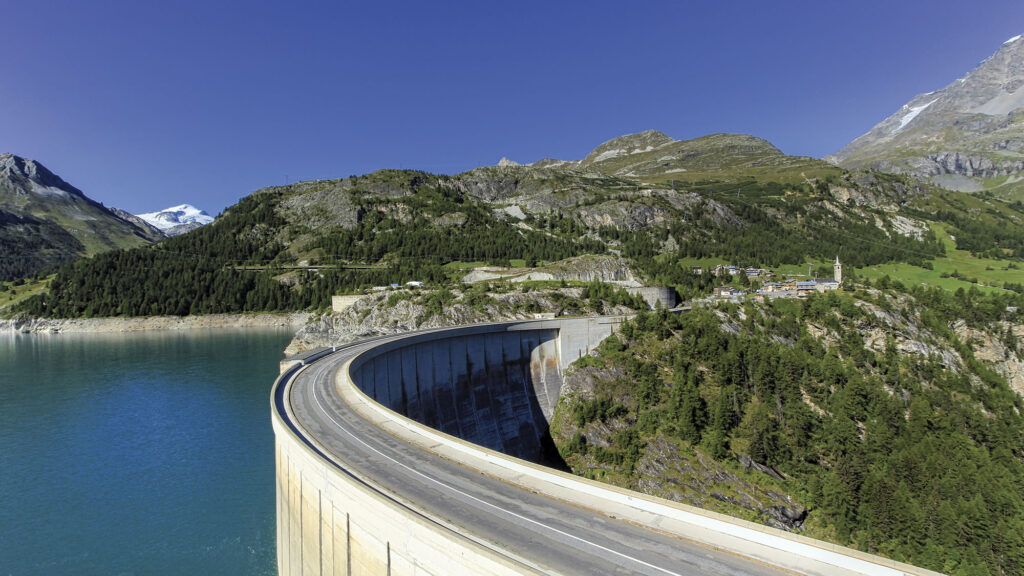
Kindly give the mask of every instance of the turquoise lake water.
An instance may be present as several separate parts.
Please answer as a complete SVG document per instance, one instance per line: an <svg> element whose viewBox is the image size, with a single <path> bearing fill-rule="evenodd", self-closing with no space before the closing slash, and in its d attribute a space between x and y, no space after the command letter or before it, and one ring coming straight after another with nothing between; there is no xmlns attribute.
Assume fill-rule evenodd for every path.
<svg viewBox="0 0 1024 576"><path fill-rule="evenodd" d="M268 396L291 331L266 329L155 332L125 335L0 335L0 574L147 574L276 574L274 449Z"/></svg>

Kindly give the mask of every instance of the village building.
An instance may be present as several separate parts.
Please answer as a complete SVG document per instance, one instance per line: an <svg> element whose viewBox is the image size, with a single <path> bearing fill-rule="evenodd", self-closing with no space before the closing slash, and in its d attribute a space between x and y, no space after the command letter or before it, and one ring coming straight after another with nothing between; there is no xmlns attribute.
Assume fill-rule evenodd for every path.
<svg viewBox="0 0 1024 576"><path fill-rule="evenodd" d="M833 280L826 280L818 280L815 286L815 290L822 293L832 290L837 290L841 284Z"/></svg>
<svg viewBox="0 0 1024 576"><path fill-rule="evenodd" d="M721 286L716 288L715 287L714 295L716 298L721 299L737 300L747 294L739 289L729 286Z"/></svg>
<svg viewBox="0 0 1024 576"><path fill-rule="evenodd" d="M734 265L718 265L713 269L713 273L716 277L729 276L734 276L740 274L743 270Z"/></svg>
<svg viewBox="0 0 1024 576"><path fill-rule="evenodd" d="M744 269L745 275L750 279L760 278L769 274L769 270L758 268L752 267L748 267Z"/></svg>
<svg viewBox="0 0 1024 576"><path fill-rule="evenodd" d="M817 280L808 280L806 281L799 281L795 282L795 289L798 297L805 296L810 293L816 291Z"/></svg>
<svg viewBox="0 0 1024 576"><path fill-rule="evenodd" d="M745 274L749 279L757 278L769 275L770 271L766 269L753 267L741 267L734 265L718 265L710 271L715 277L730 276L736 276L740 274ZM692 267L690 271L696 275L701 275L704 271L698 267Z"/></svg>
<svg viewBox="0 0 1024 576"><path fill-rule="evenodd" d="M833 266L834 278L814 278L805 280L791 279L784 282L765 282L752 297L757 301L763 301L767 298L805 298L810 294L815 292L822 293L840 288L842 281L842 266L837 255ZM762 276L766 276L771 272L763 269L719 265L714 270L714 274L718 276L727 274L732 275L743 273L749 278L756 278ZM714 298L736 300L747 294L738 289L728 286L721 286L715 289Z"/></svg>

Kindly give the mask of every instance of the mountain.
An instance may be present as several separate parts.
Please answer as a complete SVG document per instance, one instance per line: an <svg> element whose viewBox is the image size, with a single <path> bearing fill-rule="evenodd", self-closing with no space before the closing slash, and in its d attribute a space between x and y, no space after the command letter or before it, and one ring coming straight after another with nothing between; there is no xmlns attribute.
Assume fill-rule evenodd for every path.
<svg viewBox="0 0 1024 576"><path fill-rule="evenodd" d="M138 216L121 209L114 207L107 207L111 212L120 218L146 231L150 235L157 238L163 238L168 236L165 232L146 221Z"/></svg>
<svg viewBox="0 0 1024 576"><path fill-rule="evenodd" d="M870 169L915 175L950 189L969 192L989 190L1001 196L1017 200L1024 199L1024 37L1017 36L1005 42L996 53L967 74L942 89L917 96L892 115L828 159L847 169Z"/></svg>
<svg viewBox="0 0 1024 576"><path fill-rule="evenodd" d="M38 162L6 153L0 155L0 280L10 280L37 274L78 258L114 249L141 246L160 239L161 235L124 219L109 209L85 196L82 191L69 184Z"/></svg>
<svg viewBox="0 0 1024 576"><path fill-rule="evenodd" d="M571 161L546 158L525 166L533 168L558 168L564 170L574 170L626 178L638 178L645 182L693 181L700 179L769 179L788 182L801 182L810 177L839 173L820 160L786 155L766 140L745 134L714 134L689 140L676 140L656 130L648 130L640 133L621 136L603 143L580 160ZM514 162L504 159L498 166L517 166Z"/></svg>
<svg viewBox="0 0 1024 576"><path fill-rule="evenodd" d="M215 219L205 212L188 204L183 204L159 211L136 215L141 219L160 230L167 236L176 236L196 229L213 221Z"/></svg>
<svg viewBox="0 0 1024 576"><path fill-rule="evenodd" d="M641 282L674 286L684 296L707 293L714 278L691 276L688 261L712 260L777 267L835 260L836 256L853 268L894 261L922 263L944 253L925 219L938 212L951 219L961 214L942 201L916 206L927 194L920 186L894 175L850 173L818 159L787 156L763 139L741 134L719 134L679 141L652 130L609 140L578 160L547 160L528 165L487 166L450 176L403 170L384 170L343 179L302 182L258 190L231 207L209 225L151 247L108 254L61 272L50 286L50 297L28 301L20 311L44 317L175 314L328 308L331 295L416 279L435 285L458 285L467 269L484 265L530 267L590 254L613 254L624 258ZM1024 235L1016 212L995 210L977 230L949 223L959 242L994 243L983 234L999 225L999 241L1012 249Z"/></svg>

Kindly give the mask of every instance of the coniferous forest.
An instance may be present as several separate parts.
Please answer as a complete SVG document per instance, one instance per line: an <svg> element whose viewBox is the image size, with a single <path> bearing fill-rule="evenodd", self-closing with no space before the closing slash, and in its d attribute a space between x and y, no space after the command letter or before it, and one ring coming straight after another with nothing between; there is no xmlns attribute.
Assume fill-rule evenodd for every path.
<svg viewBox="0 0 1024 576"><path fill-rule="evenodd" d="M294 187L269 188L244 198L210 225L148 247L106 253L59 268L47 295L30 299L19 307L20 313L48 317L138 316L327 309L331 295L413 280L442 284L453 279L445 265L465 261L506 267L514 261L530 266L585 254L620 253L653 283L673 286L683 295L710 290L709 279L691 276L687 268L674 263L682 259L717 258L767 266L804 263L810 253L820 260L839 256L852 267L892 261L919 262L945 253L942 244L930 233L919 239L889 233L864 217L834 218L820 203L806 202L772 205L769 200L783 191L777 184L749 182L733 187L719 186L739 223L721 222L698 203L680 215L679 223L638 229L610 226L590 229L569 211L554 210L542 215L528 214L522 224L497 217L487 205L448 184L444 177L412 172L384 171L379 177L402 194L397 198L352 188L346 195L358 207L355 225L319 228L287 215L282 206L298 197ZM794 220L790 224L776 217L784 208ZM665 244L676 246L666 254Z"/></svg>
<svg viewBox="0 0 1024 576"><path fill-rule="evenodd" d="M1024 572L1024 416L1024 403L1000 375L975 358L972 347L948 327L959 320L978 327L1019 320L1020 295L986 296L975 290L951 294L940 289L901 291L872 289L851 294L816 295L805 301L777 300L768 304L723 305L716 309L697 309L687 314L643 313L602 344L598 354L577 367L597 370L590 398L567 398L556 443L576 473L619 472L620 483L641 489L635 470L641 458L656 458L657 439L670 439L694 455L700 453L732 466L741 453L785 480L779 483L767 474L753 474L775 490L786 490L810 510L804 528L811 534L927 568L955 574L1019 574ZM920 323L903 321L935 338L932 355L899 353L893 336L871 347L861 337L867 326L879 324L877 312L920 315ZM610 366L625 367L622 374L602 377ZM1005 344L1018 347L1013 335L1007 335Z"/></svg>

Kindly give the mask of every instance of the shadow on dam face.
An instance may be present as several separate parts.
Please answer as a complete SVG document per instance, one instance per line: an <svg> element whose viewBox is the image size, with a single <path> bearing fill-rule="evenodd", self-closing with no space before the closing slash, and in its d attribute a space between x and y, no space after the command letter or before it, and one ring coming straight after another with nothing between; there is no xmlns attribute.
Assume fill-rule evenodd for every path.
<svg viewBox="0 0 1024 576"><path fill-rule="evenodd" d="M506 324L493 328L452 330L446 333L408 338L372 349L355 360L350 369L351 378L361 390L379 403L415 421L470 442L522 459L565 470L567 466L558 453L550 434L549 424L561 390L563 361L559 354L569 354L573 361L611 333L611 327L590 334L590 324L569 324L575 331L569 339L560 334L563 328L510 329ZM581 335L580 325L587 328Z"/></svg>

